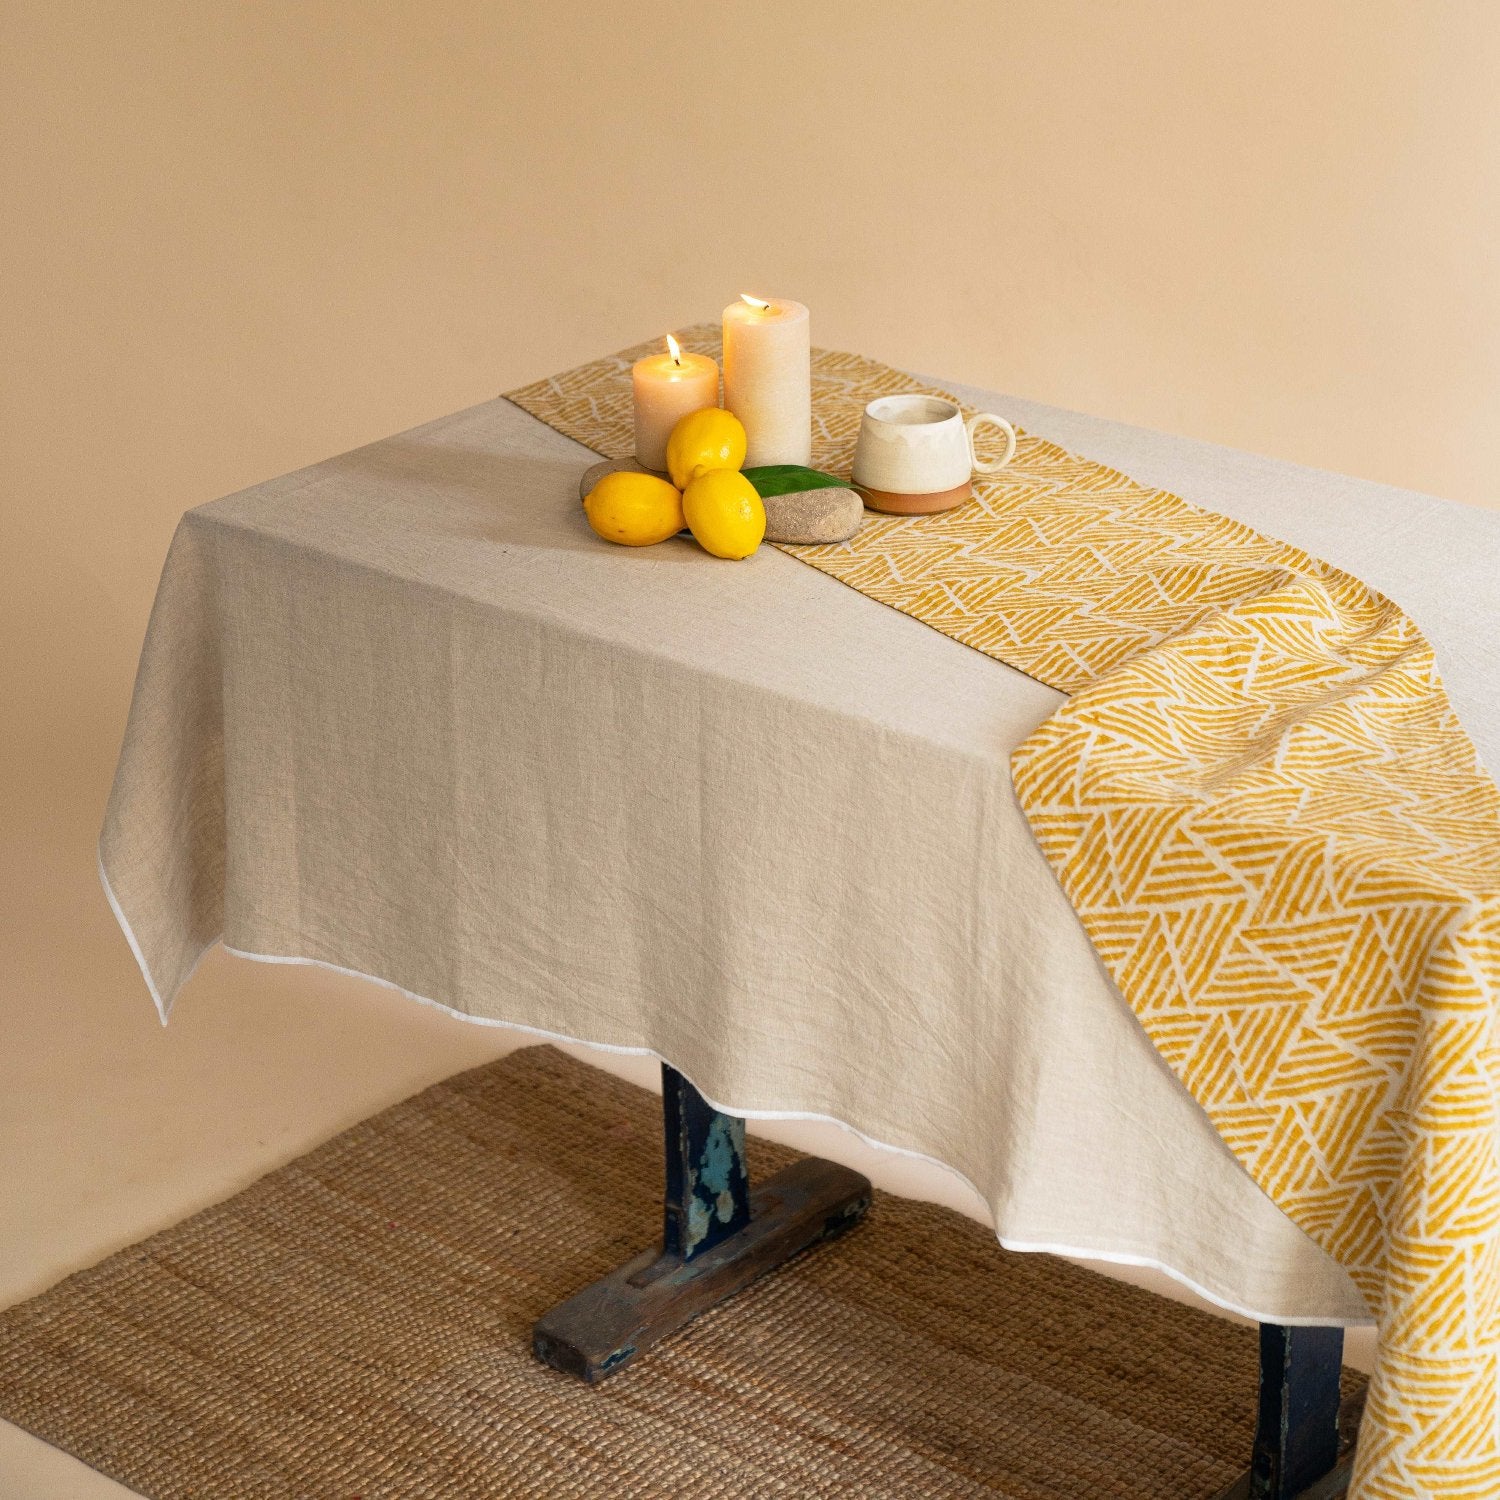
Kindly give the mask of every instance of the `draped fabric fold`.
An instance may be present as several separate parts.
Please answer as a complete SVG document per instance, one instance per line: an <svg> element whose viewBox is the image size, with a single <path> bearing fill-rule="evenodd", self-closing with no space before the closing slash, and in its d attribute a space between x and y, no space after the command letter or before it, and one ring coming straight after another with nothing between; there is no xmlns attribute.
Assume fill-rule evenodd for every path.
<svg viewBox="0 0 1500 1500"><path fill-rule="evenodd" d="M1025 434L1012 467L976 482L976 501L943 516L871 518L849 544L784 550L847 584L1071 696L1014 754L1014 785L1038 841L1111 977L1161 1054L1262 1190L1351 1273L1378 1318L1379 1351L1351 1494L1363 1500L1495 1496L1500 1486L1500 797L1449 703L1429 645L1397 604L1318 558ZM510 394L511 401L610 458L632 452L629 366L644 345ZM862 356L814 351L814 465L847 474L862 405L920 383ZM716 353L714 328L687 333L685 347Z"/></svg>

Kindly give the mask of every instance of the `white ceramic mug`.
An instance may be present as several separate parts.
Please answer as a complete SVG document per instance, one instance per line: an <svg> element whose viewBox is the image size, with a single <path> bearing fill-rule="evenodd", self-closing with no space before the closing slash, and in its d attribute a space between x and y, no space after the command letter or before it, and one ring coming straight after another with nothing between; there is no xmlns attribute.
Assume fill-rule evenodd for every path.
<svg viewBox="0 0 1500 1500"><path fill-rule="evenodd" d="M853 481L870 509L901 514L923 514L954 508L970 497L972 475L994 473L1010 462L1016 449L1016 435L1009 421L993 413L978 413L965 421L958 406L943 398L917 393L881 397L865 407L854 456ZM1002 458L980 461L974 447L974 430L983 423L993 424L1004 432L1007 444Z"/></svg>

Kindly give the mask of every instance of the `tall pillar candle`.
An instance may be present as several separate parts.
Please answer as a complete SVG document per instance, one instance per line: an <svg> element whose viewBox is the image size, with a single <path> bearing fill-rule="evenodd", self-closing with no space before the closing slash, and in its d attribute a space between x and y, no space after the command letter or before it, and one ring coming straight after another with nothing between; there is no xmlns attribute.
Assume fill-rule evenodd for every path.
<svg viewBox="0 0 1500 1500"><path fill-rule="evenodd" d="M646 468L664 472L667 468L666 448L672 429L682 416L719 403L719 367L707 356L682 351L674 337L667 335L668 352L636 361L632 367L635 432L635 457Z"/></svg>
<svg viewBox="0 0 1500 1500"><path fill-rule="evenodd" d="M810 314L806 305L781 299L767 301L743 295L723 313L725 407L743 422L747 436L746 467L783 463L808 465L811 454Z"/></svg>

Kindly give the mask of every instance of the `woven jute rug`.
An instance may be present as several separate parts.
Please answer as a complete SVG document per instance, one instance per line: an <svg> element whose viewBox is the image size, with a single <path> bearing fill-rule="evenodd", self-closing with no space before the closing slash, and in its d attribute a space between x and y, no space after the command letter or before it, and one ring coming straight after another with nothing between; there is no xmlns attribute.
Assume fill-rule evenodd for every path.
<svg viewBox="0 0 1500 1500"><path fill-rule="evenodd" d="M1212 1494L1244 1467L1251 1435L1257 1355L1252 1332L1043 1256L1005 1254L987 1230L945 1209L881 1196L864 1226L760 1282L602 1386L589 1388L531 1361L529 1328L542 1311L653 1241L659 1230L659 1104L652 1096L541 1046L451 1079L359 1125L237 1195L0 1315L0 1414L145 1495L167 1500L463 1500L467 1497L931 1497L1000 1496L1015 1500L1192 1500ZM790 1153L756 1142L755 1169L779 1167Z"/></svg>

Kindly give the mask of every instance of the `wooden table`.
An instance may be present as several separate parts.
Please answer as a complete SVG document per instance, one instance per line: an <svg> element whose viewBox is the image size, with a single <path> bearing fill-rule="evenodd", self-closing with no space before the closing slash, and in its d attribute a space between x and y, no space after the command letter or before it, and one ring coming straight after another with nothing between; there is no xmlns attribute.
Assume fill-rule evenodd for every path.
<svg viewBox="0 0 1500 1500"><path fill-rule="evenodd" d="M577 478L593 455L499 400L189 513L163 575L100 849L106 886L162 1012L213 941L252 957L314 961L375 977L465 1017L670 1059L666 1080L664 1240L539 1323L536 1349L548 1362L595 1380L762 1271L849 1226L869 1199L865 1180L830 1163L807 1163L749 1189L742 1116L814 1114L953 1166L990 1201L1003 1244L1164 1265L1211 1299L1261 1317L1263 1379L1253 1475L1234 1493L1287 1498L1307 1489L1336 1459L1339 1328L1365 1311L1348 1278L1253 1187L1111 989L1012 803L1007 754L1059 701L1057 694L772 551L729 566L676 541L638 554L599 545L578 515ZM974 404L1331 559L1402 601L1435 646L1455 704L1490 765L1500 762L1500 517L984 393L959 391Z"/></svg>

